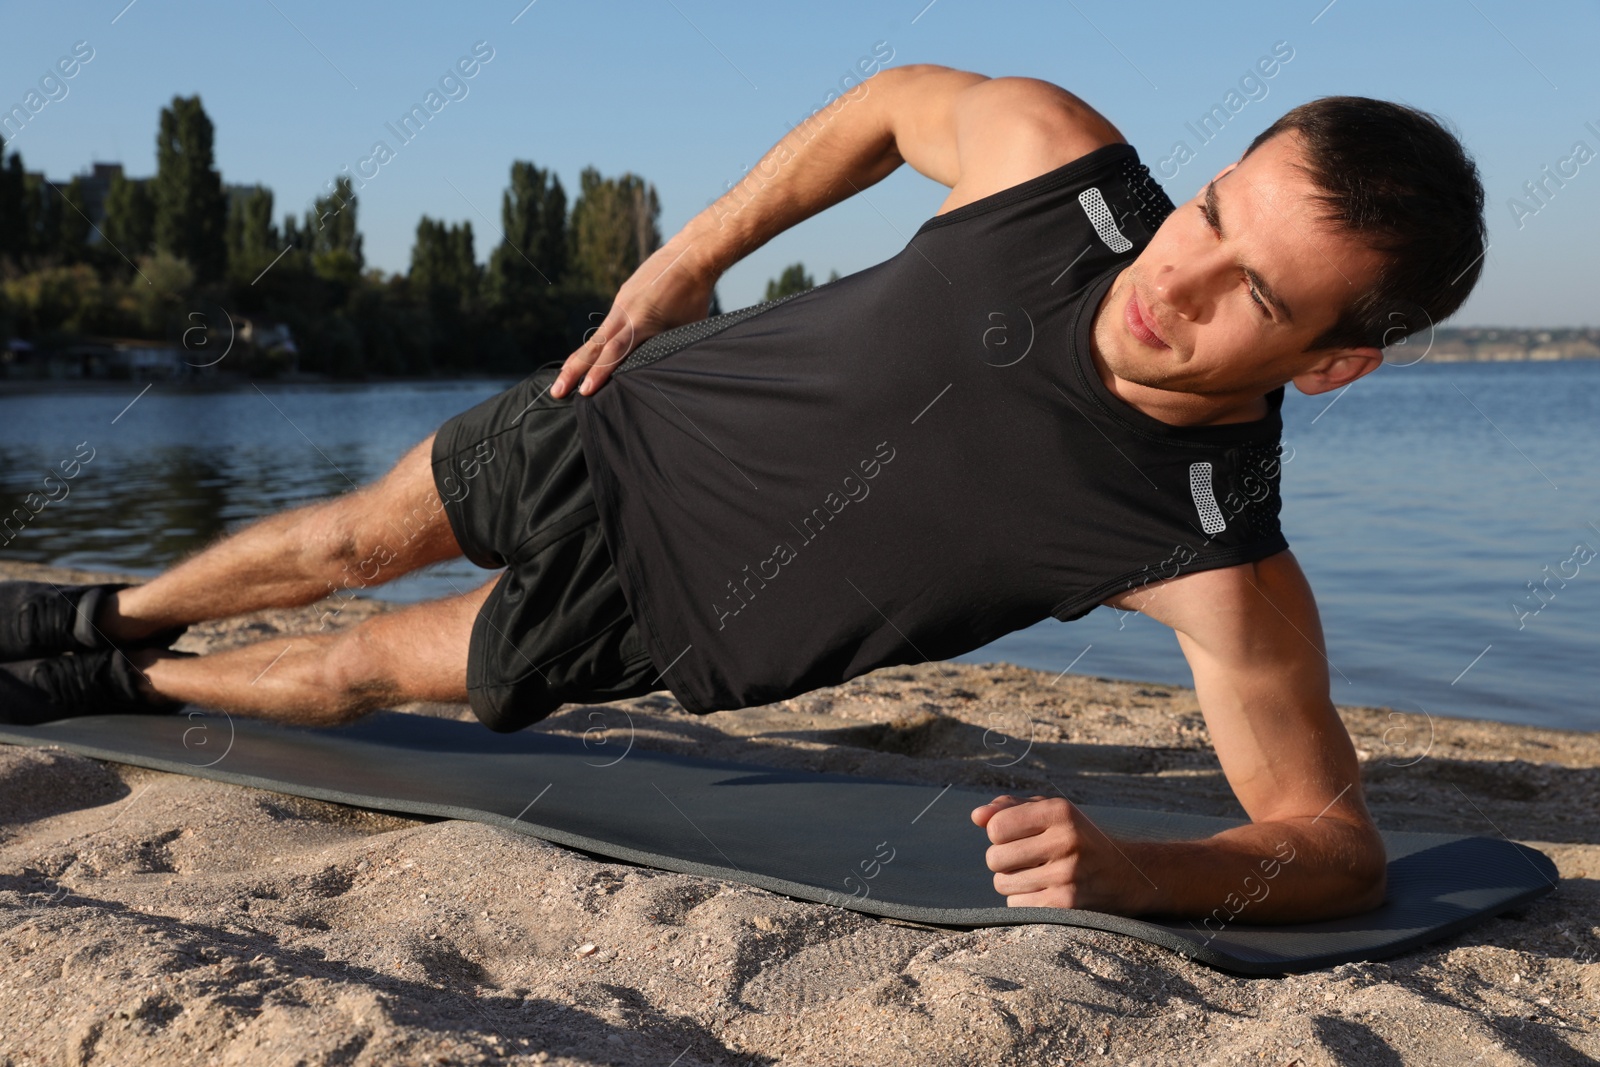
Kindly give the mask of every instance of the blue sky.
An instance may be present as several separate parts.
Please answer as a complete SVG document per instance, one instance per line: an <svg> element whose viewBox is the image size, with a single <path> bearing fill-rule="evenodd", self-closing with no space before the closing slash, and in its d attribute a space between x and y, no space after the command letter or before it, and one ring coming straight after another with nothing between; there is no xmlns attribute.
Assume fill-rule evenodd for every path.
<svg viewBox="0 0 1600 1067"><path fill-rule="evenodd" d="M369 264L402 271L420 215L473 223L480 261L498 240L499 198L515 158L554 168L572 193L583 166L642 174L660 190L664 234L674 232L828 95L854 63L885 41L896 65L923 62L1048 79L1079 93L1116 122L1178 202L1188 197L1283 109L1324 94L1345 93L1394 98L1449 118L1481 164L1490 203L1491 247L1484 279L1455 324L1600 325L1594 278L1600 265L1600 158L1583 165L1539 205L1521 187L1571 156L1578 140L1600 154L1600 5L1588 0L1532 5L1504 0L1301 0L1213 5L1067 0L1045 3L907 0L770 5L684 0L581 4L573 0L502 0L456 4L161 0L9 5L0 39L0 105L15 104L83 40L94 53L12 142L29 167L62 179L98 160L121 160L134 176L153 173L157 114L173 95L199 93L217 128L217 160L226 182L265 183L277 193L277 215L301 211L342 165L354 169L394 122L480 41L494 53L417 138L398 150L361 192L360 219ZM879 185L782 235L732 269L718 286L725 308L752 303L785 264L801 259L817 277L860 269L894 254L943 199L943 188L904 167ZM1281 41L1294 53L1209 145L1186 130ZM1161 165L1179 139L1198 149L1191 163ZM1508 202L1515 196L1538 211L1517 218Z"/></svg>

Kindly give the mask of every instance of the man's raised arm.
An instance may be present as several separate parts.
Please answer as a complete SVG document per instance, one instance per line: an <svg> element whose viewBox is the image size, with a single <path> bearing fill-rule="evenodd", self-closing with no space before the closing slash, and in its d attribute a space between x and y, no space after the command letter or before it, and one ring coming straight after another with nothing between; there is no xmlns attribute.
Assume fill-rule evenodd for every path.
<svg viewBox="0 0 1600 1067"><path fill-rule="evenodd" d="M607 317L586 343L568 358L550 393L558 399L576 385L584 396L596 390L634 347L663 330L705 318L715 280L736 262L784 230L874 184L904 164L953 189L940 213L1040 175L1104 144L1122 140L1115 128L1084 102L1056 86L1032 78L990 78L934 65L909 65L880 71L791 130L727 193L695 217L644 262L620 289Z"/></svg>
<svg viewBox="0 0 1600 1067"><path fill-rule="evenodd" d="M1358 763L1352 743L1331 701L1321 628L1309 584L1288 551L1253 564L1194 573L1123 596L1115 606L1138 610L1174 628L1193 671L1196 690L1222 769L1251 822L1201 841L1166 843L1112 842L1064 799L1021 802L1007 796L973 811L974 820L988 829L996 889L1014 906L1086 907L1125 914L1162 913L1209 919L1207 925L1320 919L1368 911L1383 901L1386 869L1383 844L1364 804Z"/></svg>

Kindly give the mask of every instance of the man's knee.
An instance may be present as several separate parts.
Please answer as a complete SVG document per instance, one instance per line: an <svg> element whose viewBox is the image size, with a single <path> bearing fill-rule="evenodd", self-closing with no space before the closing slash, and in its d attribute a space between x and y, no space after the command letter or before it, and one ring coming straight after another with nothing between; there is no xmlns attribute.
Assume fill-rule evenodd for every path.
<svg viewBox="0 0 1600 1067"><path fill-rule="evenodd" d="M323 661L322 682L329 701L329 711L335 721L348 721L376 708L405 700L393 665L393 650L387 647L369 620L331 638Z"/></svg>
<svg viewBox="0 0 1600 1067"><path fill-rule="evenodd" d="M407 499L384 495L379 485L315 507L299 518L294 535L310 568L331 582L330 592L380 584L420 566L461 554L437 493L430 493L431 499Z"/></svg>
<svg viewBox="0 0 1600 1067"><path fill-rule="evenodd" d="M352 508L352 500L360 494L352 494L302 508L288 515L290 522L289 535L307 569L335 581L348 576L351 587L363 584L354 575L363 553L358 506Z"/></svg>
<svg viewBox="0 0 1600 1067"><path fill-rule="evenodd" d="M376 584L407 570L461 554L433 476L430 437L407 453L381 480L339 500L341 506L329 514L327 546L334 554L333 559L341 569L347 566L354 580L362 584Z"/></svg>

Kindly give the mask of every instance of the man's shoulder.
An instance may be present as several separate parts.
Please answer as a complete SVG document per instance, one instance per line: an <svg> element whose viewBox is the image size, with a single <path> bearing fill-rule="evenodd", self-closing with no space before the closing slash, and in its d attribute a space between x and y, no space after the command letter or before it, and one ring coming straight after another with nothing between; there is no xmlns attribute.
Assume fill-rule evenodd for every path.
<svg viewBox="0 0 1600 1067"><path fill-rule="evenodd" d="M1022 77L1001 77L982 82L962 94L954 115L960 175L939 213L991 196L1062 168L1105 147L1126 142L1118 128L1085 101L1057 85L1038 79Z"/></svg>
<svg viewBox="0 0 1600 1067"><path fill-rule="evenodd" d="M1059 222L1049 223L1055 240L1082 247L1079 236L1115 259L1138 254L1176 207L1163 189L1153 178L1134 146L1124 141L1112 141L1042 171L1033 166L1019 169L1012 174L1030 176L976 198L957 200L955 189L937 213L924 223L924 229L943 227L1005 209L1019 220L1027 218L1030 225L1043 221L1044 214L1062 213ZM1080 281L1097 274L1108 265L1089 255L1078 266L1088 270L1074 270Z"/></svg>

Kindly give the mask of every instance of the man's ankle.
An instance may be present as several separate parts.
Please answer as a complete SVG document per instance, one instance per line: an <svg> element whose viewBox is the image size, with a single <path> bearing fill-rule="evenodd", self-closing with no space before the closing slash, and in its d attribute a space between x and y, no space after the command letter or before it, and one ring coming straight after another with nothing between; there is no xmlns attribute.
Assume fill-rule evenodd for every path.
<svg viewBox="0 0 1600 1067"><path fill-rule="evenodd" d="M135 685L140 697L146 701L153 703L170 703L173 699L159 690L156 679L152 678L151 671L154 667L157 674L162 673L162 669L155 666L163 661L194 658L192 654L180 653L158 648L144 648L134 650L126 654L129 663L134 669Z"/></svg>
<svg viewBox="0 0 1600 1067"><path fill-rule="evenodd" d="M129 594L134 594L137 587L128 587L102 599L93 621L95 627L111 644L138 643L171 629L171 625L150 621L129 613Z"/></svg>

